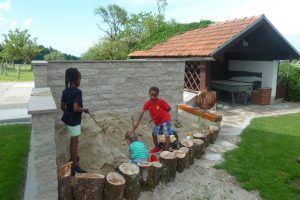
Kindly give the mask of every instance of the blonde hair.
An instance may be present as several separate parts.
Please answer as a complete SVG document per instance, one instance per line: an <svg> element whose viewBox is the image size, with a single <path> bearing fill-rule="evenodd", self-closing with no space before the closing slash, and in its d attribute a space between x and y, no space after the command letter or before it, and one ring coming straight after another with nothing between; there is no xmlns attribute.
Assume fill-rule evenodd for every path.
<svg viewBox="0 0 300 200"><path fill-rule="evenodd" d="M131 142L137 141L138 139L138 138L137 134L133 131L128 131L127 133L126 131L125 139L129 140Z"/></svg>

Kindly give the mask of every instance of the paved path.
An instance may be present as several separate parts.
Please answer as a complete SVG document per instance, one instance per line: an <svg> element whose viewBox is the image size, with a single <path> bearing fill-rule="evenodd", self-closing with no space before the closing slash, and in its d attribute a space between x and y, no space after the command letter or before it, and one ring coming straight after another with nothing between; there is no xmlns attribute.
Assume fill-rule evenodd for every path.
<svg viewBox="0 0 300 200"><path fill-rule="evenodd" d="M1 112L0 119L0 123L5 123L26 122L30 122L30 115L27 114L27 107L29 100L32 88L34 87L34 83L32 82L6 82L4 83L0 83L0 114Z"/></svg>

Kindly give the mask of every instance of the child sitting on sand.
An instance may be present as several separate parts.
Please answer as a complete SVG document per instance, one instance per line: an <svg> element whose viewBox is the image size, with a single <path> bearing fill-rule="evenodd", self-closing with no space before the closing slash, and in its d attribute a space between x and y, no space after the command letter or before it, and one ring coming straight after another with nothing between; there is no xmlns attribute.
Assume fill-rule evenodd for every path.
<svg viewBox="0 0 300 200"><path fill-rule="evenodd" d="M149 158L149 155L145 146L143 142L139 141L138 142L138 137L136 133L133 131L128 131L125 136L126 142L127 140L128 147L130 154L130 158L132 162L137 164L138 162L145 161Z"/></svg>

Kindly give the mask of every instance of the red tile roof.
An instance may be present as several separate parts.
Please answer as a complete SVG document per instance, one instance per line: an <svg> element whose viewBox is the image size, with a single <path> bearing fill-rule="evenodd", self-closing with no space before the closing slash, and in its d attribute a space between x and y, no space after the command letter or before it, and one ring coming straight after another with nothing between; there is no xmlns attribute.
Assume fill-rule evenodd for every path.
<svg viewBox="0 0 300 200"><path fill-rule="evenodd" d="M252 24L264 15L248 17L245 18L230 20L222 22L211 24L207 27L188 31L180 35L169 38L166 42L156 45L150 49L145 51L136 51L129 54L129 56L134 58L145 57L203 57L210 56L214 51L225 43L229 41Z"/></svg>

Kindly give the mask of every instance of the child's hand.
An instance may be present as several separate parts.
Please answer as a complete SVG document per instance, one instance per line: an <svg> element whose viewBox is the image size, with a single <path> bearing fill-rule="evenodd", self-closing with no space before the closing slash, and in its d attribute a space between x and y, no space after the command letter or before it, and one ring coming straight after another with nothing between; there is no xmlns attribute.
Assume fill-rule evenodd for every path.
<svg viewBox="0 0 300 200"><path fill-rule="evenodd" d="M88 108L84 108L83 111L83 112L88 113L89 113L89 109Z"/></svg>

